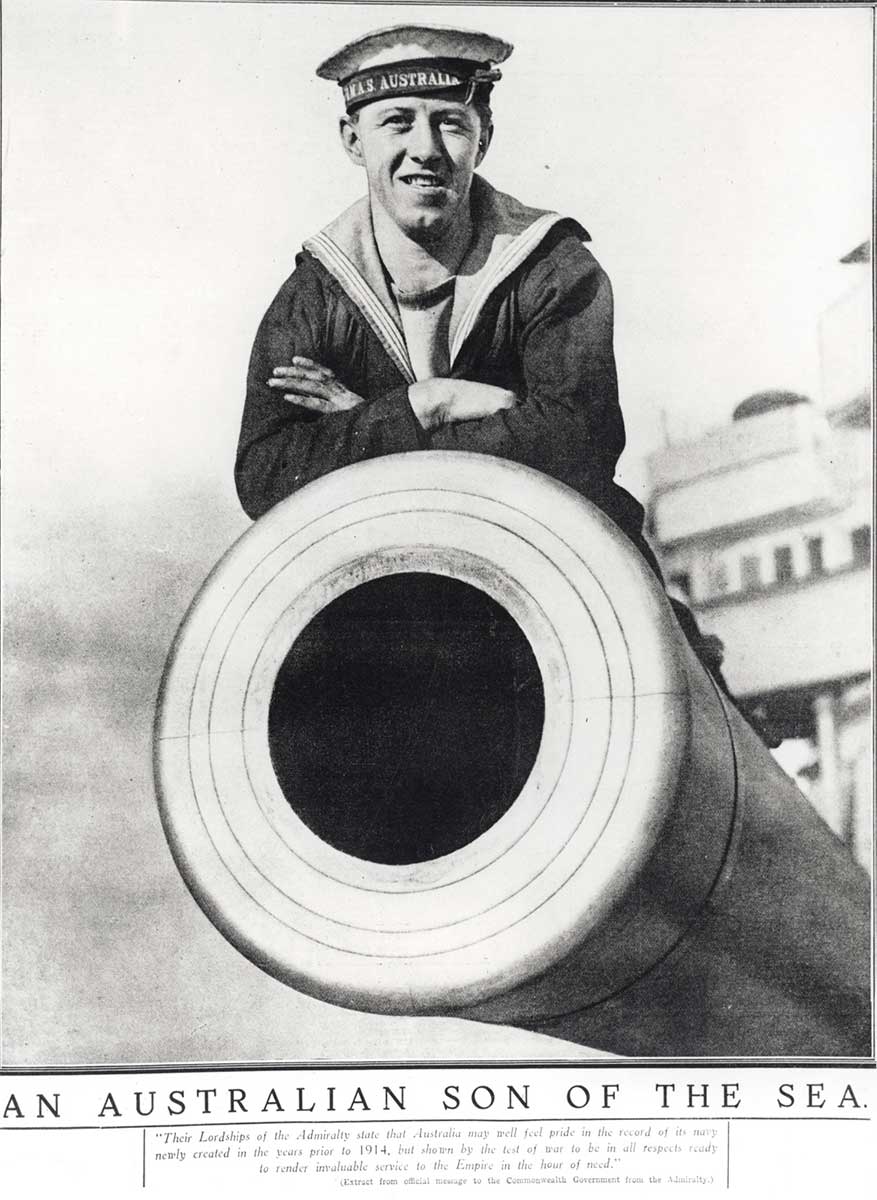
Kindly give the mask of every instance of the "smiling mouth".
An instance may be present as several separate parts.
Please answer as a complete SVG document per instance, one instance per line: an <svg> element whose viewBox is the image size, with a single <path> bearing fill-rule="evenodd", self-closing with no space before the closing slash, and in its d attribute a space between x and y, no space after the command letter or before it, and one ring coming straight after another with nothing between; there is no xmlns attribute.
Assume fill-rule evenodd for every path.
<svg viewBox="0 0 877 1200"><path fill-rule="evenodd" d="M413 173L400 176L401 182L409 186L419 190L430 191L443 189L445 186L441 178L434 175L423 173Z"/></svg>

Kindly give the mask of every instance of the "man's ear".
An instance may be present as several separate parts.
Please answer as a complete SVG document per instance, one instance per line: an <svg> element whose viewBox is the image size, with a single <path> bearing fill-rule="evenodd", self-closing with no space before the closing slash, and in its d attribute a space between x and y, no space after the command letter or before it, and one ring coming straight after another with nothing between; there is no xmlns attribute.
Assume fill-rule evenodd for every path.
<svg viewBox="0 0 877 1200"><path fill-rule="evenodd" d="M346 154L356 165L363 166L364 162L361 141L356 120L345 114L339 120L339 132L342 144Z"/></svg>
<svg viewBox="0 0 877 1200"><path fill-rule="evenodd" d="M483 129L479 139L478 152L476 160L476 167L480 165L487 153L493 137L494 128L491 124Z"/></svg>

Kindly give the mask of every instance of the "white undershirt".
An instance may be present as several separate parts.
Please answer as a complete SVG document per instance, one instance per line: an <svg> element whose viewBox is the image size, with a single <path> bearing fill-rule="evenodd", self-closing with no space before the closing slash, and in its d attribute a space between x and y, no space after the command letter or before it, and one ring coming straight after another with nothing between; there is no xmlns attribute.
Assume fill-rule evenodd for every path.
<svg viewBox="0 0 877 1200"><path fill-rule="evenodd" d="M448 376L450 367L449 328L453 302L456 276L452 276L434 287L418 292L402 292L393 284L393 291L398 307L410 361L416 380Z"/></svg>

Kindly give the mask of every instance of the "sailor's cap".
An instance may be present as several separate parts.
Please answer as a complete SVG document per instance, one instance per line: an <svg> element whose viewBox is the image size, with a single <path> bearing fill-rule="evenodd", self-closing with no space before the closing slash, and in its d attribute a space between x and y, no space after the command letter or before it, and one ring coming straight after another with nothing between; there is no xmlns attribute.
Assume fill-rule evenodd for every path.
<svg viewBox="0 0 877 1200"><path fill-rule="evenodd" d="M341 86L348 111L375 100L404 95L427 95L438 92L458 93L467 104L479 88L488 88L501 76L496 66L508 58L514 48L511 44L492 35L463 29L404 24L375 31L355 39L320 64L316 72L319 77L337 82Z"/></svg>

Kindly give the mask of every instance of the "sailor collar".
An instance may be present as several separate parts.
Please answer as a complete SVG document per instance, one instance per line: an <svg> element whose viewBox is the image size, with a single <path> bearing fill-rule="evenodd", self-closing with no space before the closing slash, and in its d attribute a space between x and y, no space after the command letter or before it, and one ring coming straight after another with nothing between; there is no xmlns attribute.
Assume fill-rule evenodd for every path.
<svg viewBox="0 0 877 1200"><path fill-rule="evenodd" d="M471 195L476 236L458 272L449 330L451 370L492 293L524 262L557 223L566 219L559 213L531 208L497 190L477 175L473 178ZM362 314L408 383L415 380L397 307L375 241L368 198L363 197L316 235L304 241L304 249L315 257L333 277ZM587 232L578 225L579 236L585 241L590 240Z"/></svg>

